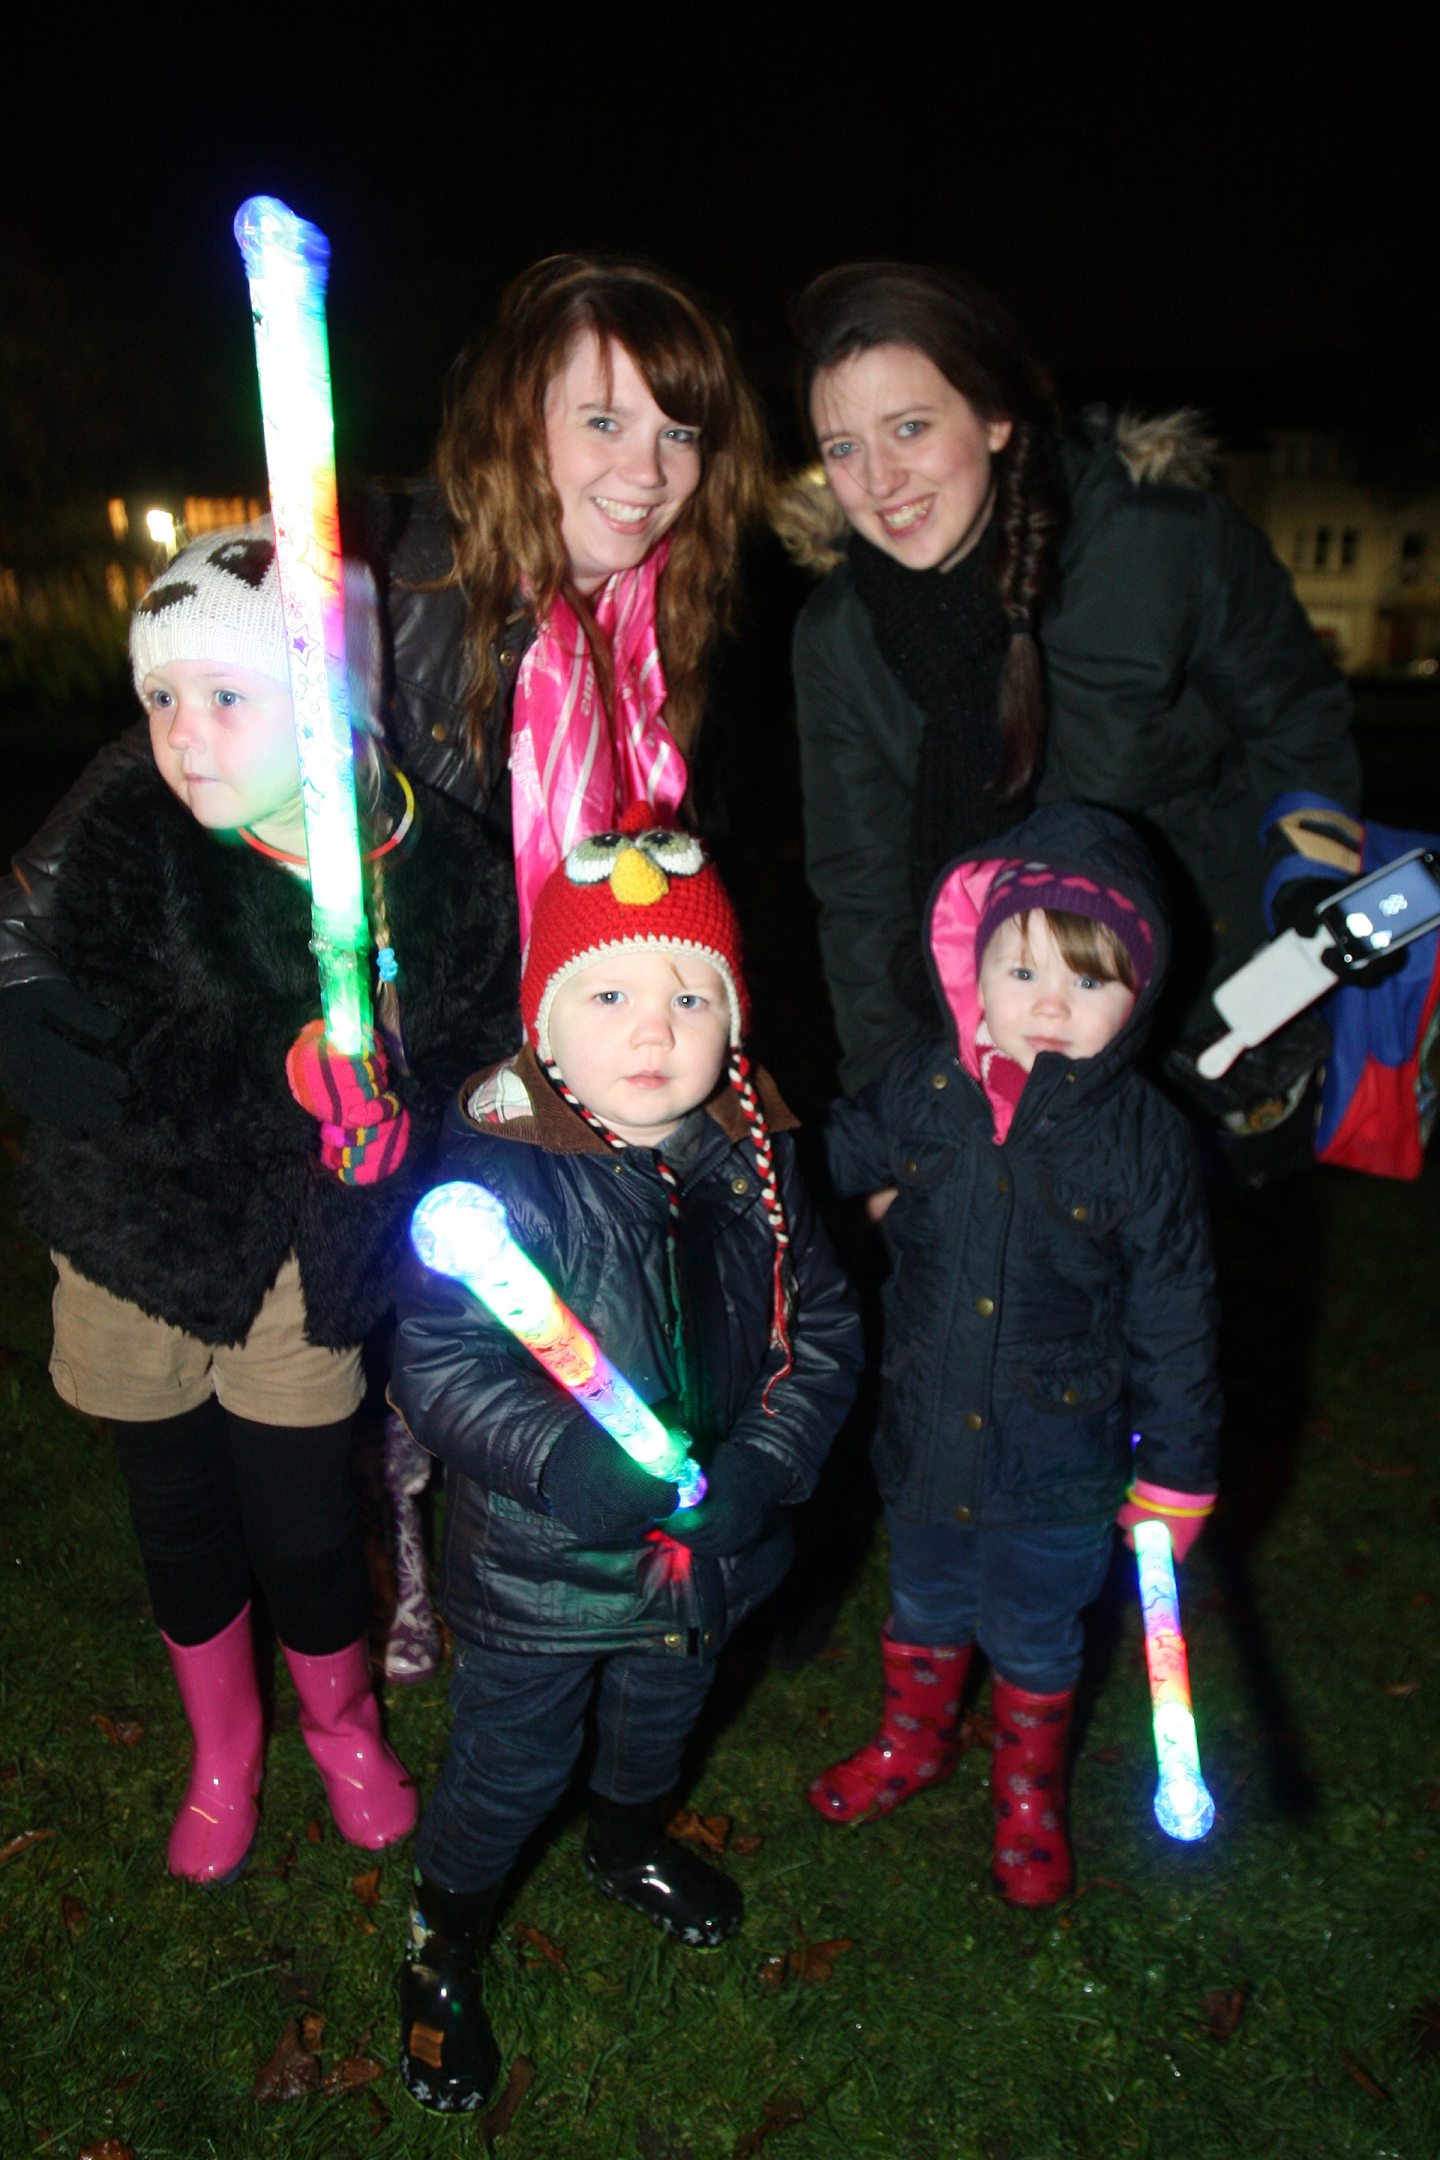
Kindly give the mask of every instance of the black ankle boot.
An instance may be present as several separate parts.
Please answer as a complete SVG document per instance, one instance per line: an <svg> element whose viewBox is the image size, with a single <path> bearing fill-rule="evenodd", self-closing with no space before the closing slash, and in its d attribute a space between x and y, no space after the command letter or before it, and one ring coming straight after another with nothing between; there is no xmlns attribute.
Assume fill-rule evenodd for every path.
<svg viewBox="0 0 1440 2160"><path fill-rule="evenodd" d="M669 1809L668 1798L635 1804L621 1803L590 1793L585 1869L606 1895L636 1911L676 1939L692 1947L716 1947L738 1932L743 1918L743 1895L732 1879L662 1832Z"/></svg>
<svg viewBox="0 0 1440 2160"><path fill-rule="evenodd" d="M407 2092L423 2107L437 2113L468 2112L484 2104L498 2076L499 2055L483 2004L480 1966L502 1885L469 1895L447 1892L417 1872L411 1918L411 1946L398 1980L401 2022L400 2077Z"/></svg>

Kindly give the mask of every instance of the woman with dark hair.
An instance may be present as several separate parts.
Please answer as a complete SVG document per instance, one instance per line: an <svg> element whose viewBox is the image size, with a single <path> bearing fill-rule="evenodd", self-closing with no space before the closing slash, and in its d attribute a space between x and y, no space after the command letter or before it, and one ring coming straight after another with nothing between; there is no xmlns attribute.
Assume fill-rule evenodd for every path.
<svg viewBox="0 0 1440 2160"><path fill-rule="evenodd" d="M1064 430L1046 379L999 301L944 272L896 264L854 264L817 278L798 303L801 402L822 463L786 493L780 525L793 554L826 576L801 615L794 646L810 882L821 903L821 942L850 1094L880 1074L897 1048L935 1030L931 992L914 961L924 903L937 873L959 852L1016 822L1034 800L1072 799L1116 808L1140 827L1167 869L1185 992L1178 1034L1189 1049L1220 1031L1202 991L1240 963L1263 937L1261 814L1281 791L1302 786L1356 807L1359 781L1347 692L1321 651L1264 538L1203 483L1212 449L1188 413L1145 423L1095 412Z"/></svg>

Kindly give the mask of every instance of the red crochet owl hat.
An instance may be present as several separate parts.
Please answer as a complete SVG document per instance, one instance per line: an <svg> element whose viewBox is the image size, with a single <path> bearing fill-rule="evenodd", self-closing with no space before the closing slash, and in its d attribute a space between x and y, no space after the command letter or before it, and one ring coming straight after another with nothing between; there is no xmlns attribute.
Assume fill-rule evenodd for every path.
<svg viewBox="0 0 1440 2160"><path fill-rule="evenodd" d="M771 1415L770 1392L792 1369L789 1333L790 1305L786 1263L790 1234L778 1186L773 1144L741 1044L750 1022L737 916L718 874L695 836L654 824L654 807L640 802L625 812L616 829L580 842L546 881L538 896L522 969L521 1008L526 1033L556 1091L615 1150L626 1145L568 1086L553 1059L548 1026L555 995L566 979L610 952L647 946L693 954L713 968L725 984L729 1006L729 1081L736 1094L756 1157L762 1200L775 1242L771 1342L780 1359L763 1392L762 1407ZM679 1180L657 1149L656 1166L668 1193L671 1239L680 1215Z"/></svg>
<svg viewBox="0 0 1440 2160"><path fill-rule="evenodd" d="M734 909L715 868L694 835L656 825L654 807L639 802L624 813L616 829L581 841L548 878L537 899L522 971L521 1006L526 1033L544 1062L550 1060L549 1020L556 992L569 977L613 950L648 946L691 953L713 967L725 984L730 1008L730 1044L737 1049L748 1028L749 1007L742 969L740 930Z"/></svg>

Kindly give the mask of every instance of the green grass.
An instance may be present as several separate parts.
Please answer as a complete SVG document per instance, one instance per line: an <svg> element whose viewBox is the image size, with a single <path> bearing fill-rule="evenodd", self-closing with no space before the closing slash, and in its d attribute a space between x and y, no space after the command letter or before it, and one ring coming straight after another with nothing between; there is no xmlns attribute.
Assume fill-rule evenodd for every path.
<svg viewBox="0 0 1440 2160"><path fill-rule="evenodd" d="M877 1827L837 1833L803 1806L805 1776L868 1732L876 1696L872 1640L885 1608L883 1554L875 1551L841 1617L834 1657L793 1676L739 1672L691 1799L762 1843L731 1863L749 1900L743 1936L710 1957L674 1947L587 1889L572 1819L516 1887L490 1960L489 2000L506 2062L527 2054L535 2077L497 2151L578 2160L697 2160L763 2150L767 2160L853 2155L898 2160L1047 2160L1050 2155L1432 2160L1440 2150L1440 2056L1423 2007L1440 1999L1440 1779L1436 1537L1440 1484L1433 1322L1440 1179L1413 1188L1330 1175L1237 1205L1228 1223L1240 1366L1229 1533L1190 1564L1183 1587L1206 1770L1220 1809L1215 1833L1194 1850L1168 1844L1151 1819L1152 1760L1134 1600L1102 1615L1072 1794L1080 1892L1048 1916L1007 1910L986 1889L989 1813L983 1749L966 1752L954 1781ZM49 1832L0 1868L0 2155L78 2156L109 2136L145 2160L421 2154L484 2149L476 2123L427 2119L397 2088L391 1983L405 1923L406 1856L384 1856L373 1905L353 1888L372 1864L334 1835L282 1686L255 1864L234 1889L203 1894L166 1877L162 1853L187 1749L104 1430L62 1411L48 1390L44 1255L15 1230L4 1234L11 1294L0 1353L0 1839ZM251 2091L287 2020L309 2005L324 2015L323 2067L358 2049L384 2069L356 2092L259 2105ZM446 1738L442 1685L391 1694L391 1734L425 1785ZM773 1991L760 1978L765 1956L843 1938L829 1979ZM96 1716L142 1726L134 1748L113 1745ZM539 1929L564 1955L559 1972L517 1928ZM1311 1331L1297 1378L1285 1361Z"/></svg>

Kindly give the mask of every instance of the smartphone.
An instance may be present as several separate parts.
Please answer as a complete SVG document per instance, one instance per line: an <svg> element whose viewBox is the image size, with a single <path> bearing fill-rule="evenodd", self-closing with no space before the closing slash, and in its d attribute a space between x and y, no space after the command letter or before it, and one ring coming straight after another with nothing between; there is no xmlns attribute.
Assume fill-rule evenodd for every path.
<svg viewBox="0 0 1440 2160"><path fill-rule="evenodd" d="M1440 925L1440 857L1432 850L1420 848L1401 856L1339 891L1317 910L1317 922L1331 934L1345 969L1361 969L1369 961L1394 951Z"/></svg>

